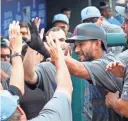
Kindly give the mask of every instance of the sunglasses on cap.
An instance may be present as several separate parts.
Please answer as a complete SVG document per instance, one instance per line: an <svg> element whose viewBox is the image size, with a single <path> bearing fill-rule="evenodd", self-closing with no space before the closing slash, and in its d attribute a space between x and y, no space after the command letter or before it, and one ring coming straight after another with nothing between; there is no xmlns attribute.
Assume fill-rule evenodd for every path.
<svg viewBox="0 0 128 121"><path fill-rule="evenodd" d="M97 17L95 18L91 18L83 20L83 23L96 23L98 19Z"/></svg>

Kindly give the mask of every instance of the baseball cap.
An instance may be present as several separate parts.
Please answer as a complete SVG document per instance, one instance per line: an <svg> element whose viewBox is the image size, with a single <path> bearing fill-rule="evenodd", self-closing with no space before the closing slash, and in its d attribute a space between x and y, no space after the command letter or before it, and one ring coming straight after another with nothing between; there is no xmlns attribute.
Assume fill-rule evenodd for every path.
<svg viewBox="0 0 128 121"><path fill-rule="evenodd" d="M0 96L1 108L0 117L0 121L5 121L14 113L18 106L18 102L19 98L20 97L11 95L9 91L5 90L4 90L0 92Z"/></svg>
<svg viewBox="0 0 128 121"><path fill-rule="evenodd" d="M53 23L59 21L66 22L64 23L69 24L69 20L67 16L64 14L56 14L53 18L53 22L52 20Z"/></svg>
<svg viewBox="0 0 128 121"><path fill-rule="evenodd" d="M107 50L107 36L105 30L101 27L95 24L91 23L83 23L78 25L77 25L74 31L74 36L66 40L66 42L70 43L74 43L76 40L82 40L80 41L85 40L93 40L91 41L98 39L96 40L101 40L103 43L106 50Z"/></svg>
<svg viewBox="0 0 128 121"><path fill-rule="evenodd" d="M116 6L115 8L117 12L125 18L128 19L128 7Z"/></svg>
<svg viewBox="0 0 128 121"><path fill-rule="evenodd" d="M1 47L8 47L9 45L9 41L3 37L1 35L0 39L1 43Z"/></svg>
<svg viewBox="0 0 128 121"><path fill-rule="evenodd" d="M105 2L100 2L99 7L101 9L110 9L111 10L110 6Z"/></svg>
<svg viewBox="0 0 128 121"><path fill-rule="evenodd" d="M100 11L98 10L99 9L93 6L90 6L85 8L81 11L81 15L82 21L86 19L96 17L100 17L101 15Z"/></svg>

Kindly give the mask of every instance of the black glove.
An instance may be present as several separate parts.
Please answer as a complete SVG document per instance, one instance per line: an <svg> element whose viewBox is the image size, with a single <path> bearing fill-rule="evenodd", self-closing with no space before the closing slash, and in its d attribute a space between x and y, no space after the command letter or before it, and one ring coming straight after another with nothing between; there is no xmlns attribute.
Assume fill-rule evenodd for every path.
<svg viewBox="0 0 128 121"><path fill-rule="evenodd" d="M23 37L22 39L27 43L29 47L35 50L41 54L46 58L50 57L50 55L46 48L45 48L44 44L41 40L40 36L35 23L32 21L31 20L28 24L31 36L31 40L30 42L27 38Z"/></svg>

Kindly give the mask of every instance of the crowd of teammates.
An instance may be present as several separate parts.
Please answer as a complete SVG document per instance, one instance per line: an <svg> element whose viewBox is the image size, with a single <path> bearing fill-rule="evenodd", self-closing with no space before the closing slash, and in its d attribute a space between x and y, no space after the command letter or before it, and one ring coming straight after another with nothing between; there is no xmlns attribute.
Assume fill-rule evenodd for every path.
<svg viewBox="0 0 128 121"><path fill-rule="evenodd" d="M52 22L52 27L46 32L43 27L40 31L41 19L37 17L32 19L30 22L26 23L15 20L10 23L8 32L9 40L8 40L1 36L1 45L0 50L1 57L0 59L1 63L0 74L1 72L0 91L0 121L53 121L72 121L72 108L71 108L73 88L72 81L70 75L73 75L84 79L85 87L83 111L84 115L86 121L128 121L128 65L128 52L127 47L119 46L107 47L107 33L125 33L128 38L128 7L116 6L115 9L119 15L118 17L114 17L111 9L108 3L100 2L99 7L91 6L86 7L81 10L81 23L76 26L73 33L70 32L70 25L71 9L67 8L63 8L58 14L54 15ZM72 53L74 52L78 55L78 60L72 59Z"/></svg>

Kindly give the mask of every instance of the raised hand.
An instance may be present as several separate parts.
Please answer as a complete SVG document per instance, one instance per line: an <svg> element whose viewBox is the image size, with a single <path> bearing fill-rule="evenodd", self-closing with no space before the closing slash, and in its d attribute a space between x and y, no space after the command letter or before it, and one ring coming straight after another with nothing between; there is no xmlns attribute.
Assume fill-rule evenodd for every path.
<svg viewBox="0 0 128 121"><path fill-rule="evenodd" d="M119 62L114 62L110 63L108 66L107 64L106 70L111 72L113 74L118 77L123 77L124 76L125 68L123 64Z"/></svg>
<svg viewBox="0 0 128 121"><path fill-rule="evenodd" d="M35 18L34 19L33 17L32 22L33 20L36 25L38 30L39 30L40 25L41 23L41 19L37 17Z"/></svg>
<svg viewBox="0 0 128 121"><path fill-rule="evenodd" d="M35 50L41 54L46 58L48 58L50 56L42 41L39 34L37 27L34 21L30 21L28 24L30 32L31 38L32 39L23 38L23 40L27 43L29 47Z"/></svg>
<svg viewBox="0 0 128 121"><path fill-rule="evenodd" d="M21 53L22 49L22 37L20 33L20 29L19 22L13 21L9 26L9 39L10 41L9 46L12 52L12 54L15 53Z"/></svg>
<svg viewBox="0 0 128 121"><path fill-rule="evenodd" d="M32 19L32 20L35 24L37 28L38 32L39 30L39 28L41 23L41 19L37 17L35 18ZM42 40L44 36L44 28L42 28L39 34L41 39Z"/></svg>
<svg viewBox="0 0 128 121"><path fill-rule="evenodd" d="M60 43L58 39L54 40L53 40L51 36L47 36L46 38L47 40L47 44L45 41L44 45L45 43L45 46L49 52L51 57L51 61L54 62L58 60L59 59L64 59L64 54L61 48L61 47Z"/></svg>

